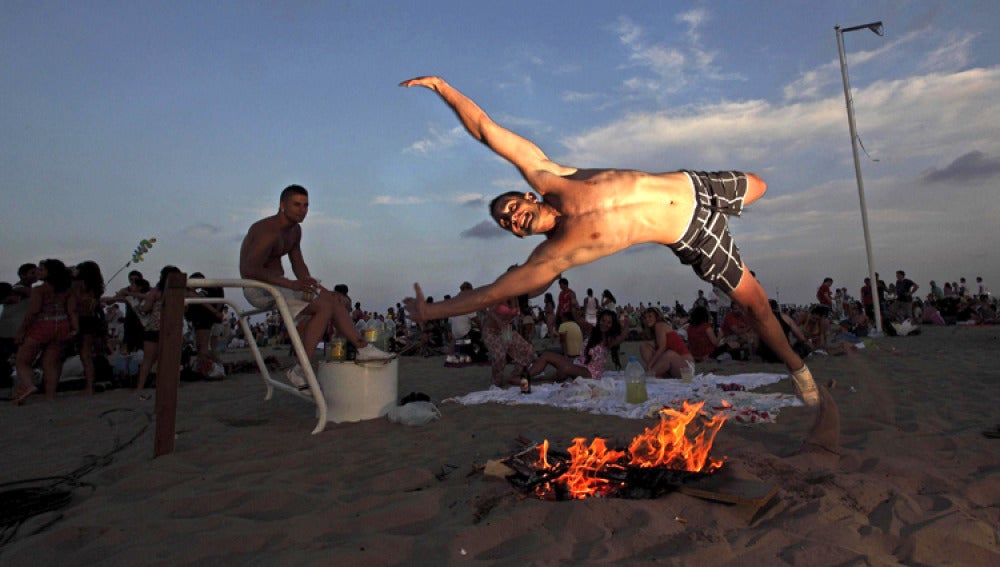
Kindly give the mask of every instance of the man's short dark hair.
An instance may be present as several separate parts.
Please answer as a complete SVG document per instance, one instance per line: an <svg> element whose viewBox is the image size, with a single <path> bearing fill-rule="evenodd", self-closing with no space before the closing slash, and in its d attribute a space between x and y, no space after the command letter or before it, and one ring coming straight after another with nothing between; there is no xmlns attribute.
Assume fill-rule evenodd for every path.
<svg viewBox="0 0 1000 567"><path fill-rule="evenodd" d="M37 269L37 265L32 263L26 263L21 265L18 269L17 273L19 278L24 276L28 272L33 269Z"/></svg>
<svg viewBox="0 0 1000 567"><path fill-rule="evenodd" d="M516 191L509 191L499 195L489 202L489 212L490 216L496 220L494 213L494 208L500 201L512 198L522 197L524 193Z"/></svg>
<svg viewBox="0 0 1000 567"><path fill-rule="evenodd" d="M303 186L292 184L294 185L290 185L283 190L280 195L280 201L283 202L292 195L300 195L308 197L308 192Z"/></svg>

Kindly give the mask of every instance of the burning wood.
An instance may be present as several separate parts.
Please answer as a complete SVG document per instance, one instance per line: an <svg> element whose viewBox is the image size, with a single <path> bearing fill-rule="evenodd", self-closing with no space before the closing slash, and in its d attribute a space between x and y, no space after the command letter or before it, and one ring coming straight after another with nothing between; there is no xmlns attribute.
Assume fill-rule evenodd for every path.
<svg viewBox="0 0 1000 567"><path fill-rule="evenodd" d="M660 423L634 438L626 450L609 449L604 439L595 438L588 446L584 438L576 438L566 452L551 449L547 440L540 445L517 454L502 462L515 472L507 477L513 485L542 499L556 500L589 498L593 496L635 498L652 498L677 489L684 482L711 474L722 466L722 460L711 459L709 455L715 436L726 419L721 414L707 419L700 411L704 403L689 404L685 401L680 411L669 408L660 411Z"/></svg>

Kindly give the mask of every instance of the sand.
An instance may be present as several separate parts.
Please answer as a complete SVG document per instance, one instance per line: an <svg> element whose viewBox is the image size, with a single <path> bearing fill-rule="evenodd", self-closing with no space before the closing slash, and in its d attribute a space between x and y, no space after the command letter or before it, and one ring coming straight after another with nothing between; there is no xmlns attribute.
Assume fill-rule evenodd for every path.
<svg viewBox="0 0 1000 567"><path fill-rule="evenodd" d="M838 381L832 393L841 411L841 454L800 451L802 439L814 419L811 409L784 407L777 423L722 426L712 455L726 457L725 473L776 485L777 497L755 515L741 508L674 493L655 500L596 499L551 503L522 496L505 481L482 475L482 465L520 450L519 437L565 445L577 435L627 440L652 423L541 406L460 405L439 400L483 389L490 383L488 367L444 368L442 357L401 359L400 394L422 390L438 403L443 419L421 427L407 427L381 419L333 425L313 436L314 407L280 391L267 402L258 374L234 375L219 383L181 383L175 453L153 459L153 403L121 389L86 398L76 392L61 393L53 404L36 397L23 408L4 403L0 494L22 487L53 487L58 480L29 480L61 476L57 491L72 498L65 506L4 527L0 565L132 565L225 564L286 565L392 565L600 563L694 565L1000 565L1000 441L981 434L1000 423L999 327L925 328L919 336L879 339L874 349L808 361L817 379ZM780 365L752 364L717 365L716 372L777 372ZM788 380L764 389L791 392Z"/></svg>

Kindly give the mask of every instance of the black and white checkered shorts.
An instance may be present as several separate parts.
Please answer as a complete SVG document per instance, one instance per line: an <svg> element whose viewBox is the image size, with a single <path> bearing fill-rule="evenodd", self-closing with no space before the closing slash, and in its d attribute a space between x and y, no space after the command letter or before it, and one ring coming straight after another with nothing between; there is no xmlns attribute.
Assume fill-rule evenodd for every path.
<svg viewBox="0 0 1000 567"><path fill-rule="evenodd" d="M745 173L732 171L720 172L703 172L683 171L691 180L696 195L696 205L687 231L677 242L669 246L684 264L691 265L700 278L729 294L738 286L743 274L743 264L739 251L728 229L727 215L741 215L748 186L748 181Z"/></svg>

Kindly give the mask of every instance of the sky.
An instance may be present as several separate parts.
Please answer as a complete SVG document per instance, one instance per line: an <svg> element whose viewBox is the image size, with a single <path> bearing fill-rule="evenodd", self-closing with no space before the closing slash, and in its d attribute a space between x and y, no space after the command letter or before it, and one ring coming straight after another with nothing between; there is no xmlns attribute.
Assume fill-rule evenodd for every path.
<svg viewBox="0 0 1000 567"><path fill-rule="evenodd" d="M327 287L344 282L366 310L382 311L411 294L414 281L434 298L456 293L462 280L483 286L526 257L543 237L519 239L499 230L488 217L487 202L502 191L528 189L515 169L466 134L433 92L396 86L412 76L440 75L483 107L499 123L532 140L558 163L579 167L612 167L650 171L739 170L755 172L768 182L768 193L729 223L746 261L770 295L785 303L808 304L825 276L857 296L868 266L835 29L883 21L883 37L862 29L843 34L857 127L874 262L883 279L902 269L927 292L929 283L979 277L1000 289L1000 203L1000 5L992 0L902 1L511 1L63 2L3 0L0 4L0 186L3 194L0 281L16 282L18 265L48 258L99 262L107 279L128 261L141 238L158 239L137 267L153 282L166 263L221 279L238 277L238 247L250 223L276 212L281 189L296 182L311 192L302 246L309 269ZM662 246L642 245L565 273L576 292L612 290L620 303L693 301L697 291L711 289ZM126 284L124 272L108 283L113 290Z"/></svg>

